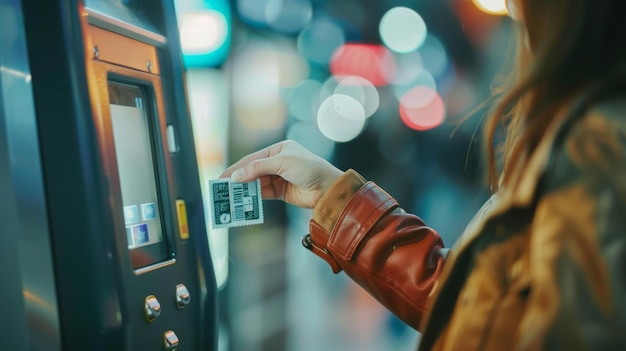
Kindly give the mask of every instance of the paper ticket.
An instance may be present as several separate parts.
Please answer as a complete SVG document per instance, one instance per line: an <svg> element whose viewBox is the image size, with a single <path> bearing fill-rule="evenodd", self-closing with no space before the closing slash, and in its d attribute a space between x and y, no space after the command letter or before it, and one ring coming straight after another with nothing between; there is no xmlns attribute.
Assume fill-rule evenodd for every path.
<svg viewBox="0 0 626 351"><path fill-rule="evenodd" d="M259 179L249 182L234 182L229 178L209 180L210 206L211 226L215 229L260 224L264 222L261 192L261 185Z"/></svg>

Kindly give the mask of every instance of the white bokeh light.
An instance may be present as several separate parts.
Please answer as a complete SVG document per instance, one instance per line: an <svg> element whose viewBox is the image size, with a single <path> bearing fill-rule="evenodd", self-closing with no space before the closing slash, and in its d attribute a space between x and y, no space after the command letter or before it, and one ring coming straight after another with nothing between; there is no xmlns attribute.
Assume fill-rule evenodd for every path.
<svg viewBox="0 0 626 351"><path fill-rule="evenodd" d="M182 51L186 54L195 54L211 52L222 46L226 40L228 31L228 23L226 17L220 12L212 10L205 10L205 11L183 14L180 19L180 25L179 27Z"/></svg>
<svg viewBox="0 0 626 351"><path fill-rule="evenodd" d="M331 96L337 94L346 95L351 97L358 101L363 106L365 117L367 118L371 116L378 110L380 103L380 99L378 91L373 83L362 77L356 76L330 76L324 83L320 92L320 96L322 101Z"/></svg>
<svg viewBox="0 0 626 351"><path fill-rule="evenodd" d="M426 24L420 15L412 9L405 7L394 7L385 13L382 18L379 25L379 30L381 38L384 44L390 49L397 52L404 53L417 50L423 43L427 34Z"/></svg>
<svg viewBox="0 0 626 351"><path fill-rule="evenodd" d="M336 94L325 99L320 106L317 116L317 121L318 127L322 134L331 140L338 142L345 142L355 139L361 132L365 125L365 113L362 105L354 98L346 95Z"/></svg>
<svg viewBox="0 0 626 351"><path fill-rule="evenodd" d="M355 76L349 76L340 80L338 85L335 89L334 93L350 96L356 99L363 107L366 119L376 112L379 106L380 100L378 92L375 86L369 81L361 77Z"/></svg>

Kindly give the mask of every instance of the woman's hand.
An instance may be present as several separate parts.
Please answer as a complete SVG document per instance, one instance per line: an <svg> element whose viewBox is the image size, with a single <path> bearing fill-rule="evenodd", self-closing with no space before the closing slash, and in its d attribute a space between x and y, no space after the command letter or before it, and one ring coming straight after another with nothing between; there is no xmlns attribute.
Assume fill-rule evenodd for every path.
<svg viewBox="0 0 626 351"><path fill-rule="evenodd" d="M220 177L229 177L238 182L248 182L257 178L261 179L262 192L263 198L278 199L297 206L307 208L313 208L332 183L344 173L322 158L314 154L294 141L289 140L278 143L246 156L226 169Z"/></svg>

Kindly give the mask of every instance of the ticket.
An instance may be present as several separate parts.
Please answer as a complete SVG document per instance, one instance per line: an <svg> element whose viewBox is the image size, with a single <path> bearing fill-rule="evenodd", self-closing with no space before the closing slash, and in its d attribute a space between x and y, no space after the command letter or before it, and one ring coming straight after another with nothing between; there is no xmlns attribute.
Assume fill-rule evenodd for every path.
<svg viewBox="0 0 626 351"><path fill-rule="evenodd" d="M243 226L263 223L264 219L261 192L261 185L259 179L249 182L234 182L229 178L209 180L210 206L211 225L213 229Z"/></svg>

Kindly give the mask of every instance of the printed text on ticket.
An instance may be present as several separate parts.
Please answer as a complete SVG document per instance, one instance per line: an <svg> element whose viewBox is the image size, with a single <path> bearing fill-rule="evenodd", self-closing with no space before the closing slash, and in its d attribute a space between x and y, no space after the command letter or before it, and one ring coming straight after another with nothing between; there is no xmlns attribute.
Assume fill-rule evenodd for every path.
<svg viewBox="0 0 626 351"><path fill-rule="evenodd" d="M233 181L228 178L223 179L209 180L210 206L211 225L213 229L226 228L264 223L260 180L242 183Z"/></svg>

